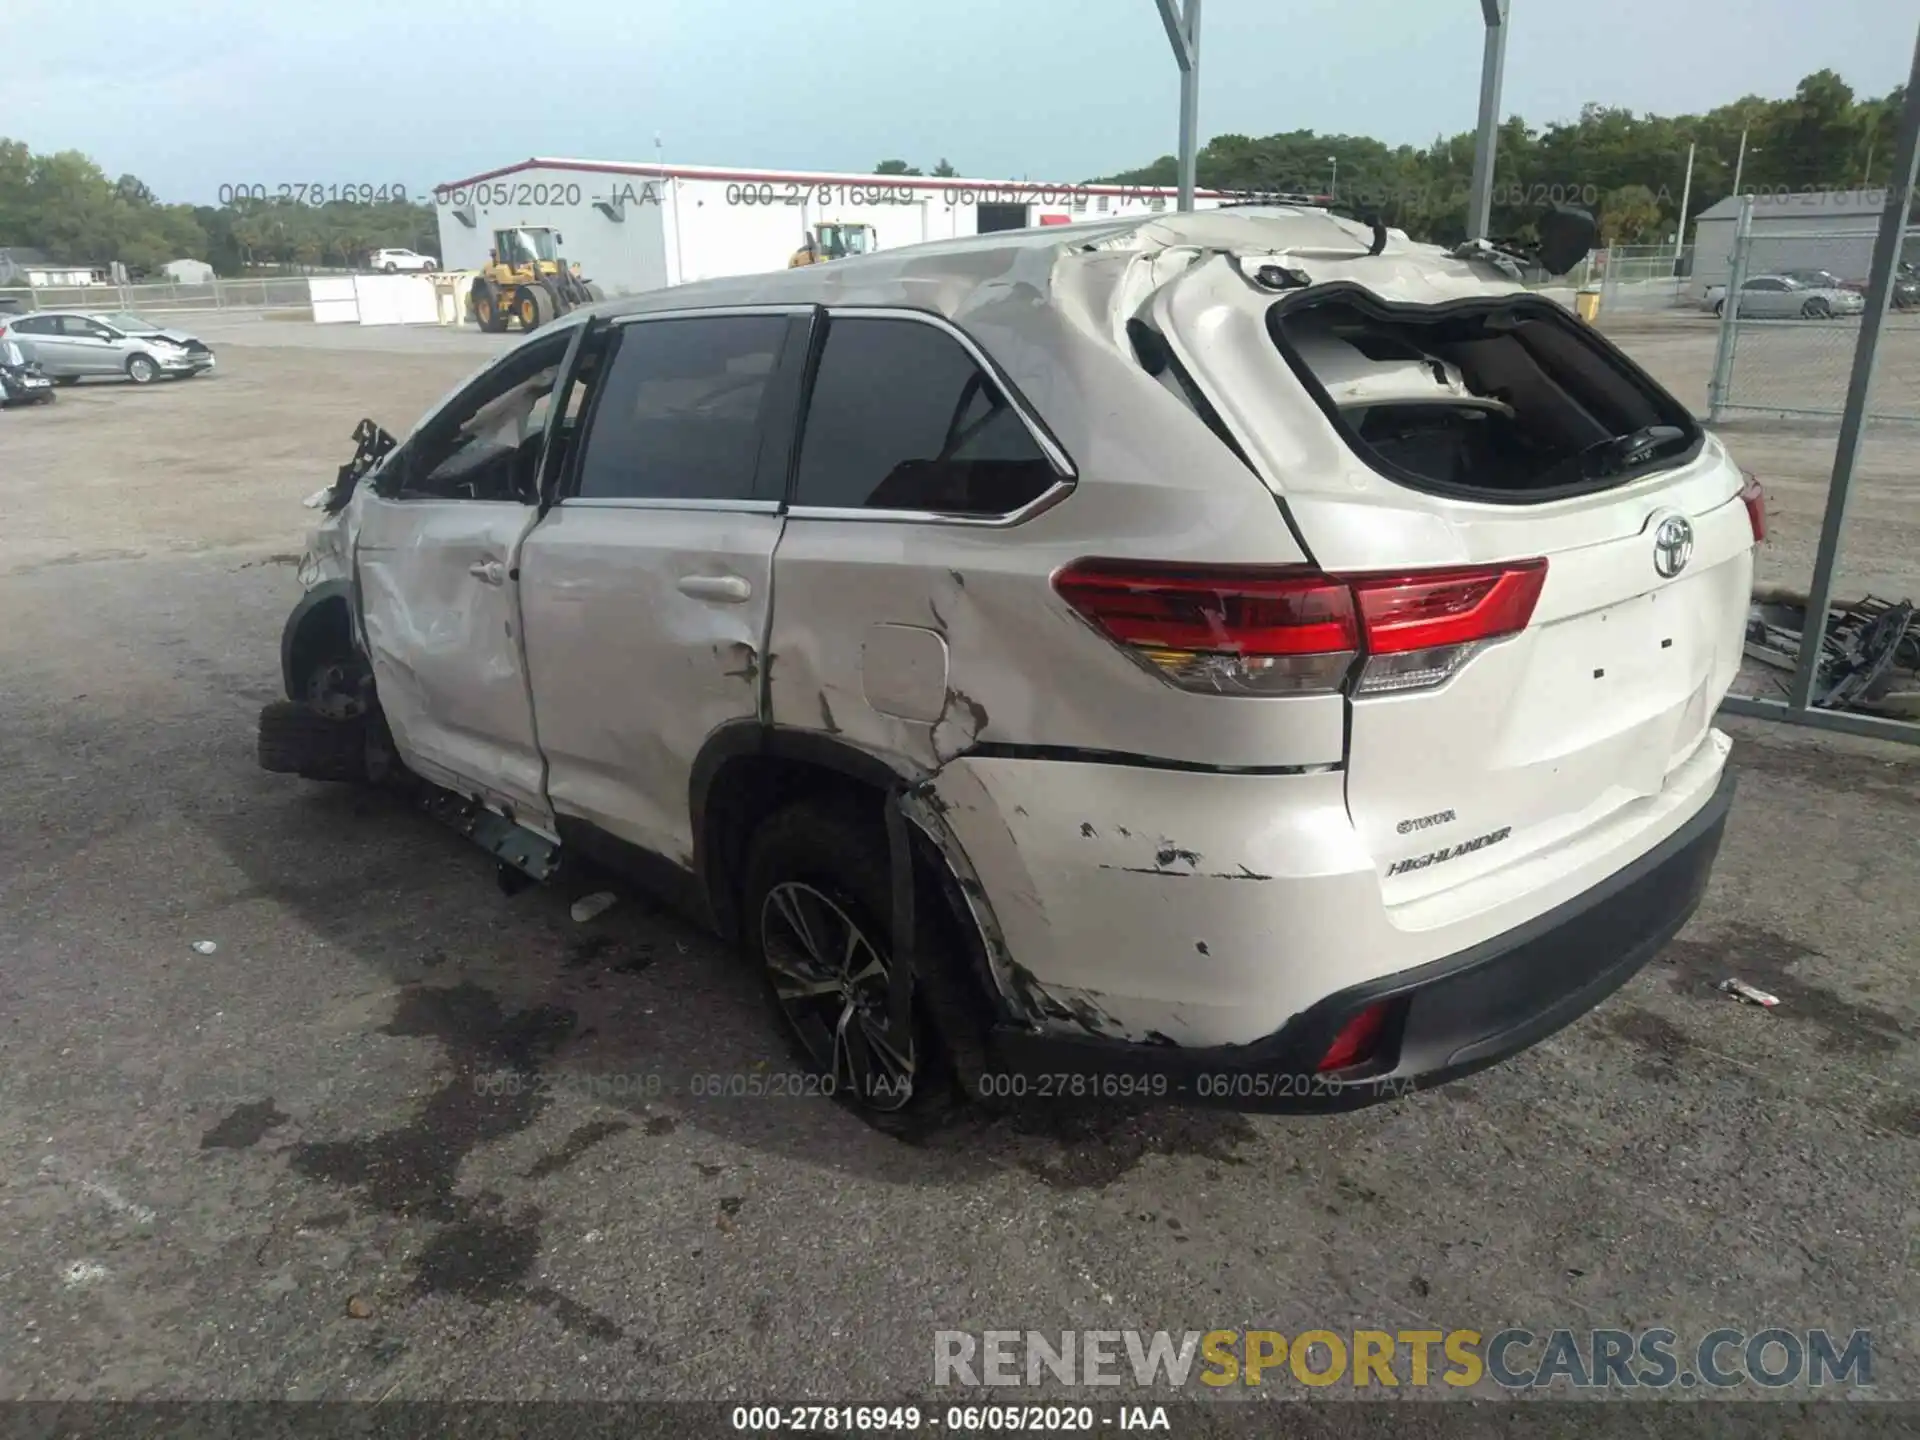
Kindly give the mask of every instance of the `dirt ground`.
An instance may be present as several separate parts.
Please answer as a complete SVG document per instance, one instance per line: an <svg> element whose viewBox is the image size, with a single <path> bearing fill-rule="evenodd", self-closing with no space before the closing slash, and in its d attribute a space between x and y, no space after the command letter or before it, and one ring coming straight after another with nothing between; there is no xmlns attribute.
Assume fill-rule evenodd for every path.
<svg viewBox="0 0 1920 1440"><path fill-rule="evenodd" d="M565 888L504 896L477 849L379 797L262 774L254 765L253 716L277 691L277 645L308 518L298 502L330 479L362 414L401 430L499 343L481 335L344 335L228 318L196 327L221 353L216 377L146 388L82 385L50 409L0 420L0 1296L0 1397L896 1399L929 1394L935 1329L1447 1328L1669 1326L1690 1342L1719 1326L1874 1331L1873 1396L1919 1400L1920 1107L1916 754L1731 721L1741 788L1710 894L1683 937L1601 1009L1514 1061L1441 1091L1337 1119L1040 1110L970 1122L915 1147L883 1138L823 1100L706 1097L697 1076L768 1073L788 1064L750 978L711 942L631 895L590 925L572 922ZM1820 441L1744 432L1732 440L1775 497L1773 566L1812 546ZM1919 512L1897 457L1861 488L1861 585L1912 594ZM1700 358L1688 336L1646 346L1650 365L1675 384ZM1773 1012L1736 1004L1712 988L1733 974L1780 996ZM531 1080L505 1095L484 1078L517 1065Z"/></svg>

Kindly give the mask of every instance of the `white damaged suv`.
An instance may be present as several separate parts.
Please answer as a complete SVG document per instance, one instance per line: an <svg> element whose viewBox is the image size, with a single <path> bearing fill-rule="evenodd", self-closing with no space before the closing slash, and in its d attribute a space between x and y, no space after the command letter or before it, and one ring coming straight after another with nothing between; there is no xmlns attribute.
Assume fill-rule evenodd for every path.
<svg viewBox="0 0 1920 1440"><path fill-rule="evenodd" d="M261 764L321 779L397 778L514 868L543 879L578 854L665 888L763 968L772 1005L827 1088L883 1125L915 1122L961 1097L1090 1096L1277 1109L1345 1109L1467 1073L1531 1044L1598 1004L1685 923L1706 884L1731 799L1727 738L1710 723L1737 667L1764 499L1687 409L1561 305L1523 290L1497 253L1451 253L1305 207L1022 230L655 292L568 315L497 358L397 443L372 425L330 492L282 645L286 699L261 715Z"/></svg>

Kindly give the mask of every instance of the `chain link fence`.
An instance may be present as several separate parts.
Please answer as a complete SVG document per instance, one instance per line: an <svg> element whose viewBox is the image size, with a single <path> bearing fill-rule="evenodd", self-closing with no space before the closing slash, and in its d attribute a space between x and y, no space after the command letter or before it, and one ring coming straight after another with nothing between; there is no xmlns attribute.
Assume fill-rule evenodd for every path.
<svg viewBox="0 0 1920 1440"><path fill-rule="evenodd" d="M1860 327L1875 231L1861 228L1841 230L1759 230L1735 242L1727 283L1707 286L1700 302L1720 317L1721 329L1710 396L1713 419L1733 413L1757 413L1789 418L1838 420L1843 411ZM1893 299L1880 340L1868 420L1920 423L1920 272L1920 226L1905 232L1902 271L1896 275Z"/></svg>
<svg viewBox="0 0 1920 1440"><path fill-rule="evenodd" d="M1614 246L1594 252L1588 261L1589 275L1579 283L1588 288L1597 285L1600 291L1600 314L1655 313L1694 307L1687 293L1693 262L1693 247L1657 246Z"/></svg>
<svg viewBox="0 0 1920 1440"><path fill-rule="evenodd" d="M305 308L309 305L308 277L302 276L214 279L205 283L155 282L123 285L43 286L0 289L0 314L55 309L152 313Z"/></svg>

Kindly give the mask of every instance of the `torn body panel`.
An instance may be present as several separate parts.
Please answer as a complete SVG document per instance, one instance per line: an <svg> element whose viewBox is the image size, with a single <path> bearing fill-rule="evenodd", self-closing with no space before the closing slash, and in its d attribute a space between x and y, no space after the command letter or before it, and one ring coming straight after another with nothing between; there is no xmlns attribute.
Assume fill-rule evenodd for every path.
<svg viewBox="0 0 1920 1440"><path fill-rule="evenodd" d="M1251 1043L1280 1030L1293 1015L1324 995L1470 950L1591 889L1689 821L1716 791L1730 742L1714 731L1662 788L1566 845L1416 902L1384 904L1375 856L1348 817L1344 775L1337 771L1290 775L1214 775L1128 766L970 756L950 763L928 785L991 903L1006 949L999 978L1046 1030L1200 1047ZM1505 846L1491 846L1458 864L1499 856ZM1405 854L1436 848L1426 840L1408 840Z"/></svg>
<svg viewBox="0 0 1920 1440"><path fill-rule="evenodd" d="M527 541L518 588L525 621L531 685L548 772L548 795L556 813L585 820L623 841L683 862L694 853L686 780L708 736L731 721L764 719L773 553L783 524L778 514L641 508L568 500L555 507Z"/></svg>
<svg viewBox="0 0 1920 1440"><path fill-rule="evenodd" d="M479 796L526 824L550 830L551 820L521 644L515 573L522 541L537 517L533 507L514 502L390 500L364 492L356 497L355 578L366 650L381 704L402 760L421 777L461 793Z"/></svg>

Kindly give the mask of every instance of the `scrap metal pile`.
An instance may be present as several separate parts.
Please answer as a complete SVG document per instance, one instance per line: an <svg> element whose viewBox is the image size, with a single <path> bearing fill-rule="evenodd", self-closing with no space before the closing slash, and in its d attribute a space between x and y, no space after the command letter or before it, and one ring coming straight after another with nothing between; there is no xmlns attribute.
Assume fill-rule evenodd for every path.
<svg viewBox="0 0 1920 1440"><path fill-rule="evenodd" d="M1830 607L1817 664L1811 703L1818 708L1858 711L1905 719L1920 719L1920 615L1912 601L1890 602L1871 597ZM1806 623L1806 598L1783 592L1769 597L1757 596L1750 611L1745 647L1748 657L1790 675L1798 666Z"/></svg>

